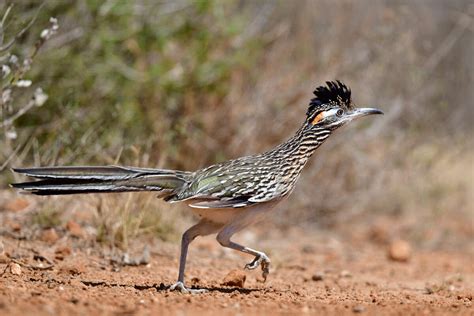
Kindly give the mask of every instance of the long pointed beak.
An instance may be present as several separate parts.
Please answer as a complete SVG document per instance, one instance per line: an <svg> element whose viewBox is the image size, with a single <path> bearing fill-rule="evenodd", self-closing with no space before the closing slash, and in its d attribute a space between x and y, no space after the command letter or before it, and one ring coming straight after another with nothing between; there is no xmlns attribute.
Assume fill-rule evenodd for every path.
<svg viewBox="0 0 474 316"><path fill-rule="evenodd" d="M347 118L349 118L351 120L365 116L375 114L384 114L383 111L380 110L375 108L357 108L355 109L349 113L348 112Z"/></svg>

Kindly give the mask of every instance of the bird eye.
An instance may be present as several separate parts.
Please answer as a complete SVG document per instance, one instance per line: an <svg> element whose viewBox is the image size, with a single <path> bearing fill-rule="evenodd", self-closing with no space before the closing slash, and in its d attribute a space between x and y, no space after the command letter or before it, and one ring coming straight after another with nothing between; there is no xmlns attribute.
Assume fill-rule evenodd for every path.
<svg viewBox="0 0 474 316"><path fill-rule="evenodd" d="M345 112L341 109L338 109L336 113L337 116L339 117L343 115L344 113Z"/></svg>

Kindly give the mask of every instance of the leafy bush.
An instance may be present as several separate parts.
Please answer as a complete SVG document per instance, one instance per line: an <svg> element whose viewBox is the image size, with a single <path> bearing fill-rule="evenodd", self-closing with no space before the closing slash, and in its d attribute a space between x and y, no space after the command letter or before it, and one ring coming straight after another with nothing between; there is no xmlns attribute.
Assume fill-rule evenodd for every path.
<svg viewBox="0 0 474 316"><path fill-rule="evenodd" d="M186 167L186 158L203 152L195 146L186 148L186 144L199 143L204 127L203 114L220 106L230 84L232 74L253 65L258 48L251 39L241 39L241 30L246 25L242 14L229 14L238 5L236 1L206 1L159 2L151 1L64 1L47 2L40 10L35 24L16 44L12 51L20 56L25 54L34 43L38 27L44 26L49 16L57 16L62 29L42 50L27 78L42 85L49 96L48 105L26 113L14 123L21 131L15 144L30 153L24 155L27 162L37 153L35 164L46 165L50 164L113 163L117 159L126 164L136 151L149 153L147 160L162 161L171 167ZM36 5L16 4L11 7L11 16L23 22L39 9ZM213 154L207 154L207 159L213 160ZM14 33L11 27L4 33ZM12 151L1 153L8 156Z"/></svg>

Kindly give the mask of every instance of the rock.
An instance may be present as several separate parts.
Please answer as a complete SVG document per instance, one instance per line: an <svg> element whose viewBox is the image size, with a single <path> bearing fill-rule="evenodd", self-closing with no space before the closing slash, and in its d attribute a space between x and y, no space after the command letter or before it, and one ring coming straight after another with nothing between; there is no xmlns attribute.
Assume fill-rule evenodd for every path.
<svg viewBox="0 0 474 316"><path fill-rule="evenodd" d="M388 251L388 257L392 260L401 262L405 262L409 260L411 256L411 247L409 243L403 240L396 240L390 244Z"/></svg>
<svg viewBox="0 0 474 316"><path fill-rule="evenodd" d="M348 278L352 277L352 275L349 271L345 270L342 270L339 275L342 278Z"/></svg>
<svg viewBox="0 0 474 316"><path fill-rule="evenodd" d="M54 228L50 228L50 229L43 230L42 234L41 232L40 240L44 242L46 242L50 244L54 244L59 238L59 237Z"/></svg>
<svg viewBox="0 0 474 316"><path fill-rule="evenodd" d="M230 286L243 287L246 280L246 274L240 270L232 270L227 274L222 283L222 285L226 286Z"/></svg>
<svg viewBox="0 0 474 316"><path fill-rule="evenodd" d="M14 275L21 275L21 268L19 264L15 263L11 263L10 268L10 272Z"/></svg>
<svg viewBox="0 0 474 316"><path fill-rule="evenodd" d="M82 227L77 223L71 220L67 222L66 227L66 228L72 236L79 238L81 238L85 235L84 234Z"/></svg>
<svg viewBox="0 0 474 316"><path fill-rule="evenodd" d="M16 222L12 222L14 221L10 222L9 221L9 225L11 229L15 232L20 232L22 227L20 223Z"/></svg>
<svg viewBox="0 0 474 316"><path fill-rule="evenodd" d="M353 307L352 311L355 313L361 313L365 311L365 307L362 305L357 305Z"/></svg>
<svg viewBox="0 0 474 316"><path fill-rule="evenodd" d="M4 264L9 262L11 261L9 257L4 253L0 254L0 264Z"/></svg>
<svg viewBox="0 0 474 316"><path fill-rule="evenodd" d="M62 273L74 275L78 275L84 272L85 270L84 266L81 264L68 264L60 267L60 272Z"/></svg>
<svg viewBox="0 0 474 316"><path fill-rule="evenodd" d="M78 288L83 290L87 289L87 287L84 283L77 279L74 279L74 278L70 280L69 283L72 287Z"/></svg>
<svg viewBox="0 0 474 316"><path fill-rule="evenodd" d="M78 298L74 297L73 296L70 300L70 302L74 304L78 304L80 301Z"/></svg>
<svg viewBox="0 0 474 316"><path fill-rule="evenodd" d="M319 272L315 273L312 277L312 280L315 281L321 281L323 280L325 276L324 272Z"/></svg>
<svg viewBox="0 0 474 316"><path fill-rule="evenodd" d="M7 211L16 212L23 210L29 206L30 204L26 199L22 198L18 198L9 202L4 206Z"/></svg>
<svg viewBox="0 0 474 316"><path fill-rule="evenodd" d="M57 248L56 247L55 254L55 258L61 260L70 255L72 252L71 248L68 246L62 246Z"/></svg>

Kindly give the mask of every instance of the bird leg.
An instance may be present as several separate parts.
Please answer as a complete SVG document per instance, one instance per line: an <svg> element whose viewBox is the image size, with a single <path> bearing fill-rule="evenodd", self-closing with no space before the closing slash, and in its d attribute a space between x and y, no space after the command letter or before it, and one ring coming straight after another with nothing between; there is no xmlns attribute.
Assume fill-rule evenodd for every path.
<svg viewBox="0 0 474 316"><path fill-rule="evenodd" d="M220 226L210 222L202 220L190 228L183 234L181 244L181 249L179 269L179 273L177 282L168 288L173 291L176 290L182 293L191 294L198 294L208 292L204 289L195 289L187 288L184 284L184 275L187 255L189 244L198 236L205 236L217 231L220 227Z"/></svg>
<svg viewBox="0 0 474 316"><path fill-rule="evenodd" d="M230 239L230 235L226 233L225 229L217 235L217 239L220 244L224 247L230 248L238 251L250 254L255 256L254 260L246 265L245 268L251 270L255 269L260 265L262 269L262 276L265 282L267 277L269 273L270 265L270 260L266 254L262 252L246 247L231 241Z"/></svg>

